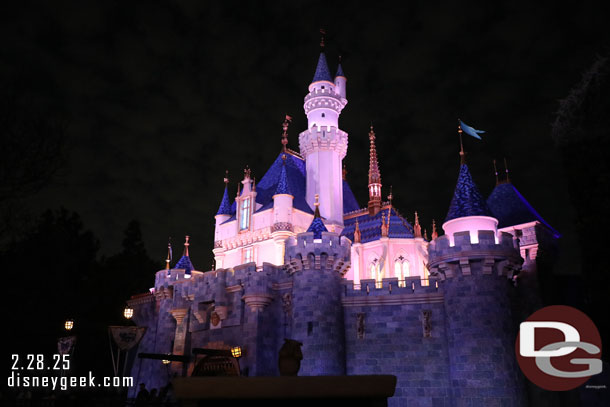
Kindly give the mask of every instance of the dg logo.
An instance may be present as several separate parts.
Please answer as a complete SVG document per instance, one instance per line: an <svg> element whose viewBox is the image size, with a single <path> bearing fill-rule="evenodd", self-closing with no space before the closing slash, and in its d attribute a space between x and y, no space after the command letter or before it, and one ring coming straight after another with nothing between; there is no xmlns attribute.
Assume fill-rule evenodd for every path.
<svg viewBox="0 0 610 407"><path fill-rule="evenodd" d="M570 390L583 384L592 376L602 372L601 350L601 339L597 328L588 316L575 308L560 305L545 307L532 314L525 322L521 323L516 342L516 353L519 366L528 379L543 389L555 391L561 391Z"/></svg>

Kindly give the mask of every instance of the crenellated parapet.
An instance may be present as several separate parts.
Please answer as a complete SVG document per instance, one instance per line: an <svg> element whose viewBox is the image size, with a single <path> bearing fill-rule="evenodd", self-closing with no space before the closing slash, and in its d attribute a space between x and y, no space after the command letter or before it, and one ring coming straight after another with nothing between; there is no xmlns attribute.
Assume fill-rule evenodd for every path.
<svg viewBox="0 0 610 407"><path fill-rule="evenodd" d="M300 133L299 138L299 142L300 152L306 160L308 155L314 152L322 150L332 150L339 154L340 159L344 158L346 154L348 145L348 134L344 131L334 126L314 126Z"/></svg>
<svg viewBox="0 0 610 407"><path fill-rule="evenodd" d="M332 109L339 115L347 103L347 99L341 97L341 95L335 92L332 88L328 87L323 89L317 88L312 89L304 98L304 109L306 114L308 114L315 109Z"/></svg>
<svg viewBox="0 0 610 407"><path fill-rule="evenodd" d="M523 261L519 253L518 243L510 233L501 232L498 239L493 231L487 230L477 230L478 242L472 242L470 231L458 232L454 234L454 245L450 245L450 239L445 235L434 240L428 245L430 275L441 280L459 275L467 276L475 273L480 274L494 274L511 278L519 272Z"/></svg>
<svg viewBox="0 0 610 407"><path fill-rule="evenodd" d="M285 263L287 271L291 275L297 272L305 269L322 270L331 270L336 272L343 276L349 271L350 263L350 245L349 240L334 233L326 232L321 233L321 239L315 239L313 231L299 234L296 238L288 239L286 245Z"/></svg>

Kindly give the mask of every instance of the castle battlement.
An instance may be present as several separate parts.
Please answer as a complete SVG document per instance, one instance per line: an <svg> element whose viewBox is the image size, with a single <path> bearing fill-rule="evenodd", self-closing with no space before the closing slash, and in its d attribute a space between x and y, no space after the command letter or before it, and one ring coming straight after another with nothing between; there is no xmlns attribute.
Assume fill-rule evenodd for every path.
<svg viewBox="0 0 610 407"><path fill-rule="evenodd" d="M343 276L348 270L350 266L350 245L349 240L334 233L328 232L321 232L321 239L314 238L314 232L307 232L299 234L296 238L287 239L285 261L287 270L291 274L304 269L319 269L333 270L338 272Z"/></svg>
<svg viewBox="0 0 610 407"><path fill-rule="evenodd" d="M451 246L449 237L445 235L434 240L428 245L430 275L441 280L458 275L472 275L476 269L476 274L493 274L504 275L510 278L519 271L523 260L520 255L518 243L510 233L501 232L497 243L496 234L490 230L479 230L476 234L478 241L474 242L470 231L457 232L453 235L454 245Z"/></svg>
<svg viewBox="0 0 610 407"><path fill-rule="evenodd" d="M337 152L342 160L347 153L348 139L348 134L344 131L334 126L323 126L316 125L300 133L299 138L299 146L301 154L306 158L311 153L318 150L332 150Z"/></svg>
<svg viewBox="0 0 610 407"><path fill-rule="evenodd" d="M360 280L360 284L355 284L351 281L345 281L344 284L345 289L343 294L347 297L378 296L391 295L427 294L439 292L439 288L436 280L422 280L419 276L405 278L405 280L400 280L396 277L387 278L383 278L380 285L373 279L364 279ZM428 285L421 285L427 281Z"/></svg>

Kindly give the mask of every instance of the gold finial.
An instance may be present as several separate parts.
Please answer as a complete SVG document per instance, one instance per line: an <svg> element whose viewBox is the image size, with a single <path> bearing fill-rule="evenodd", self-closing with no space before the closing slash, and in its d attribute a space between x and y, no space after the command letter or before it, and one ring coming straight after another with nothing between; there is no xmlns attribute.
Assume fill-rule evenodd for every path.
<svg viewBox="0 0 610 407"><path fill-rule="evenodd" d="M354 243L360 243L361 241L361 232L359 228L359 224L357 218L356 221L354 235Z"/></svg>
<svg viewBox="0 0 610 407"><path fill-rule="evenodd" d="M185 236L184 251L184 256L189 256L189 247L190 243L189 242L190 236L188 235Z"/></svg>
<svg viewBox="0 0 610 407"><path fill-rule="evenodd" d="M431 236L433 240L437 238L438 236L438 234L436 228L435 220L433 218L432 223L432 234Z"/></svg>
<svg viewBox="0 0 610 407"><path fill-rule="evenodd" d="M256 179L257 178L253 177L252 190L254 192L256 192Z"/></svg>
<svg viewBox="0 0 610 407"><path fill-rule="evenodd" d="M393 188L391 184L390 187L390 192L388 196L387 197L387 198L389 202L390 207L392 207L392 203L393 197L392 188Z"/></svg>
<svg viewBox="0 0 610 407"><path fill-rule="evenodd" d="M171 237L169 237L168 240L168 249L166 261L166 270L170 270L170 263L172 259L172 252L171 241Z"/></svg>
<svg viewBox="0 0 610 407"><path fill-rule="evenodd" d="M315 194L315 200L314 204L315 208L314 215L315 218L319 218L321 217L319 209L319 194Z"/></svg>
<svg viewBox="0 0 610 407"><path fill-rule="evenodd" d="M493 162L495 177L496 182L496 186L499 185L498 170L497 172L496 161L494 158Z"/></svg>
<svg viewBox="0 0 610 407"><path fill-rule="evenodd" d="M345 163L343 163L342 174L342 179L345 181L346 180L347 172Z"/></svg>
<svg viewBox="0 0 610 407"><path fill-rule="evenodd" d="M428 240L427 231L425 228L424 231L423 237L426 241Z"/></svg>
<svg viewBox="0 0 610 407"><path fill-rule="evenodd" d="M228 174L228 170L225 170L225 174L224 181L225 185L228 185L229 181Z"/></svg>
<svg viewBox="0 0 610 407"><path fill-rule="evenodd" d="M505 157L504 160L505 169L506 177L506 182L509 183L510 183L509 175L509 171L507 165L507 161Z"/></svg>
<svg viewBox="0 0 610 407"><path fill-rule="evenodd" d="M283 129L282 138L281 142L283 146L282 148L285 153L287 151L288 137L287 139L288 133L287 133L289 125L292 121L292 117L286 114L285 119L282 125Z"/></svg>
<svg viewBox="0 0 610 407"><path fill-rule="evenodd" d="M250 179L251 175L251 170L247 164L246 167L244 169L244 180L249 179Z"/></svg>
<svg viewBox="0 0 610 407"><path fill-rule="evenodd" d="M414 230L414 237L419 238L423 237L422 236L421 229L421 225L420 225L417 211L415 211Z"/></svg>
<svg viewBox="0 0 610 407"><path fill-rule="evenodd" d="M320 31L321 36L320 45L321 50L323 50L325 46L325 38L326 32L324 28L320 28L319 33Z"/></svg>

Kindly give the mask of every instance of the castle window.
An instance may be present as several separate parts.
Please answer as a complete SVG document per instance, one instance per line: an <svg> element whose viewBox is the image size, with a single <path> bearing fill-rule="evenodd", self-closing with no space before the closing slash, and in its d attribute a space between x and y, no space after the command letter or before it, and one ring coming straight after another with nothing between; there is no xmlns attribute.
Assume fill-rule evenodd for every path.
<svg viewBox="0 0 610 407"><path fill-rule="evenodd" d="M250 198L246 198L241 202L240 215L240 231L248 229L250 224Z"/></svg>
<svg viewBox="0 0 610 407"><path fill-rule="evenodd" d="M405 279L410 276L410 266L408 261L402 254L396 258L394 265L394 273L398 280L398 287L405 287Z"/></svg>
<svg viewBox="0 0 610 407"><path fill-rule="evenodd" d="M325 113L322 113L321 116L323 119L325 117Z"/></svg>
<svg viewBox="0 0 610 407"><path fill-rule="evenodd" d="M382 272L380 269L380 265L378 259L374 259L370 264L369 266L370 278L375 280L375 287L378 288L382 288L382 281L383 277Z"/></svg>
<svg viewBox="0 0 610 407"><path fill-rule="evenodd" d="M243 263L249 263L253 261L253 249L252 247L248 247L243 249Z"/></svg>
<svg viewBox="0 0 610 407"><path fill-rule="evenodd" d="M429 286L430 282L429 277L429 271L426 266L424 261L422 264L423 270L421 282L421 286Z"/></svg>

